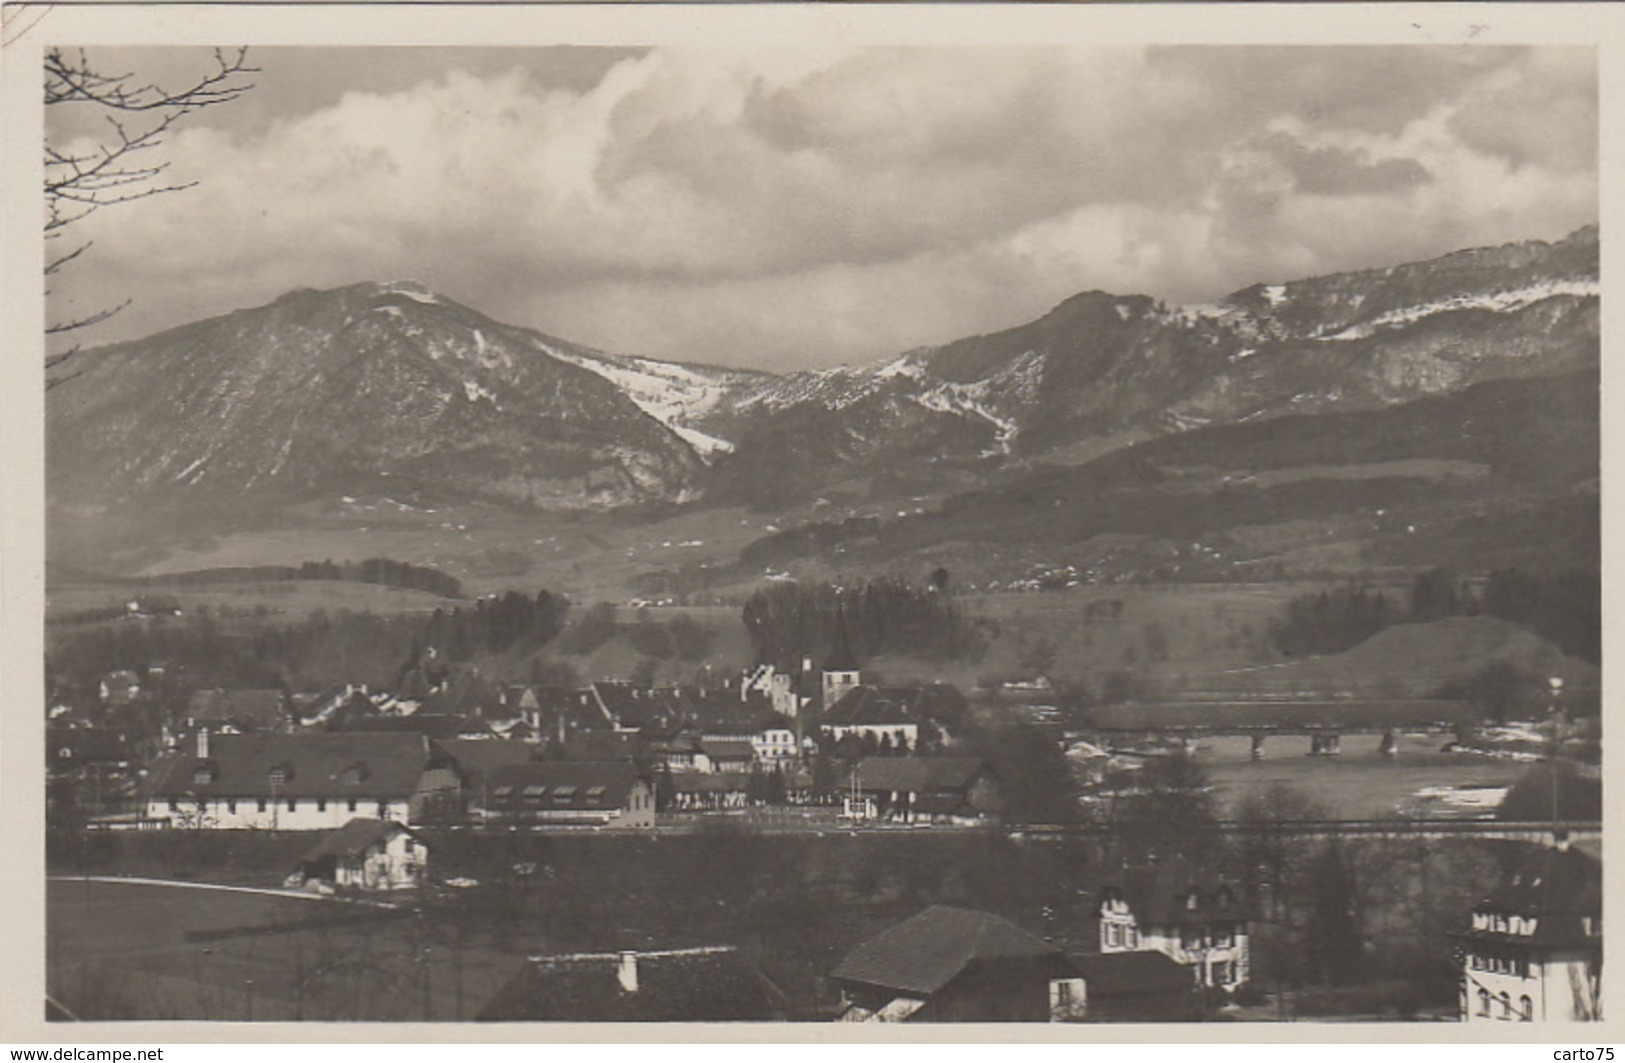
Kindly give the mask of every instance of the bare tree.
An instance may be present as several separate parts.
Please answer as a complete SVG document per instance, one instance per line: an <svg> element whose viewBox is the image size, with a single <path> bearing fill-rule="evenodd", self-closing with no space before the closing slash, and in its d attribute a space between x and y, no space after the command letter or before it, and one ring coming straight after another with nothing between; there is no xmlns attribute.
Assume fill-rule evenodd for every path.
<svg viewBox="0 0 1625 1063"><path fill-rule="evenodd" d="M254 86L246 79L258 69L247 64L247 48L214 51L214 66L197 79L175 89L138 81L134 73L109 73L97 68L83 50L48 49L44 62L44 105L85 108L103 119L98 132L75 140L72 146L47 140L44 151L46 277L51 277L85 253L92 242L65 240L68 228L100 209L187 188L196 182L178 182L167 179L168 162L154 160L153 154L178 123L199 110L233 101ZM74 332L104 322L128 305L129 300L47 325L47 336ZM80 348L76 345L47 357L47 388L74 376L59 371Z"/></svg>

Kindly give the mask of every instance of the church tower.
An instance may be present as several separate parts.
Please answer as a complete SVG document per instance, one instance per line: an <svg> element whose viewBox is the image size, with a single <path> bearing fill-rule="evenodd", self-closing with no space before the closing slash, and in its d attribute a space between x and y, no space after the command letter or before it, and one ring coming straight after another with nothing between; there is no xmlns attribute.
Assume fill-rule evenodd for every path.
<svg viewBox="0 0 1625 1063"><path fill-rule="evenodd" d="M851 649L844 616L844 608L838 607L833 649L823 665L821 708L826 711L850 690L859 685L861 681L858 663Z"/></svg>

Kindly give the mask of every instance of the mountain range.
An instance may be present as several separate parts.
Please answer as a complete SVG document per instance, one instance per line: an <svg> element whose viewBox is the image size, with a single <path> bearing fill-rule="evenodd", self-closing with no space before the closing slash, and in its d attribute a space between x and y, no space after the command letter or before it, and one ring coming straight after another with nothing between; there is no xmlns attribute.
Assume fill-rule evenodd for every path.
<svg viewBox="0 0 1625 1063"><path fill-rule="evenodd" d="M825 492L855 498L920 490L977 497L1153 442L1269 422L1302 426L1470 393L1497 382L1595 378L1600 347L1597 229L1588 226L1555 243L1534 241L1454 253L1434 260L1243 289L1209 305L1170 307L1148 296L1086 292L1067 299L1037 321L863 365L782 375L613 354L499 321L412 283L370 283L286 294L274 302L76 355L75 375L48 390L46 451L50 503L58 513L182 514L191 506L241 510L373 493L473 499L550 511L599 511L628 506L741 503L777 507Z"/></svg>

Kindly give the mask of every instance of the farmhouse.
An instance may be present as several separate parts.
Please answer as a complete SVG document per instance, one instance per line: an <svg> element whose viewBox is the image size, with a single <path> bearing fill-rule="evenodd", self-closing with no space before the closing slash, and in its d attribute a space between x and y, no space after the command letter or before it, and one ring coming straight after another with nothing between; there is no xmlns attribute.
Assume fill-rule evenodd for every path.
<svg viewBox="0 0 1625 1063"><path fill-rule="evenodd" d="M455 767L423 735L326 733L211 735L205 727L197 732L193 749L164 755L152 766L147 798L148 817L191 828L310 830L337 828L359 814L406 823L417 822L437 808L456 804L459 782Z"/></svg>
<svg viewBox="0 0 1625 1063"><path fill-rule="evenodd" d="M655 824L654 795L651 786L640 777L630 761L546 761L498 766L487 777L486 817L492 822L517 826L566 825L623 828L649 828Z"/></svg>
<svg viewBox="0 0 1625 1063"><path fill-rule="evenodd" d="M1599 1019L1602 938L1601 869L1598 860L1562 842L1533 852L1471 910L1471 928L1462 935L1463 966L1460 1005L1462 1022L1541 1022L1592 1021Z"/></svg>
<svg viewBox="0 0 1625 1063"><path fill-rule="evenodd" d="M831 974L841 993L840 1022L903 1022L1062 1021L1082 1017L1086 993L1085 982L1060 949L999 916L938 904L880 933L854 948Z"/></svg>
<svg viewBox="0 0 1625 1063"><path fill-rule="evenodd" d="M731 945L679 949L568 954L531 957L476 1015L477 1022L615 1021L626 1022L689 1022L784 1021L787 1011L784 995L750 962Z"/></svg>
<svg viewBox="0 0 1625 1063"><path fill-rule="evenodd" d="M387 890L417 887L426 877L427 849L414 832L394 821L358 817L325 834L303 855L293 878L296 886L315 884L338 889Z"/></svg>
<svg viewBox="0 0 1625 1063"><path fill-rule="evenodd" d="M1216 876L1196 873L1180 860L1125 869L1118 878L1103 885L1098 906L1101 953L1118 953L1150 950L1161 952L1191 971L1198 986L1231 987L1248 981L1250 969L1249 923L1251 916L1240 888Z"/></svg>

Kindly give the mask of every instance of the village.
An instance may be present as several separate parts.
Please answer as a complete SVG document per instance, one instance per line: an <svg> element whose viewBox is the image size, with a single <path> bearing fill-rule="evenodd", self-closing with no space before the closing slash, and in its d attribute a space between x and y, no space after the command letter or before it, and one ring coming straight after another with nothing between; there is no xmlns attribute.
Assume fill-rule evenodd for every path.
<svg viewBox="0 0 1625 1063"><path fill-rule="evenodd" d="M762 846L860 842L892 870L858 882L843 868L829 894L866 912L846 933L820 935L813 960L766 932L743 933L720 896L705 940L690 926L631 939L614 923L562 936L576 946L493 962L481 1001L467 999L460 950L454 1015L423 999L424 1016L493 1020L1169 1021L1310 1018L1319 1006L1392 1017L1524 1022L1596 1018L1601 934L1597 823L1554 804L1549 827L1465 823L1484 836L1452 837L1459 823L1388 825L1368 839L1286 786L1226 844L1201 771L1189 755L1215 706L1131 705L1089 714L1084 738L1041 678L1002 692L1019 709L1021 741L991 739L966 695L947 683L888 686L868 683L841 613L823 657L756 666L706 689L601 679L577 688L492 683L470 698L471 676L415 660L389 691L352 683L301 696L274 689L200 689L138 738L117 723L151 716L162 670L105 675L94 713L54 705L48 735L52 830L63 884L78 876L102 889L242 887L220 879L242 847L259 890L463 923L472 897L521 897L518 920L488 934L526 940L524 911L549 907L546 877L564 873L558 849L686 838L719 854L680 888L722 893L703 879ZM1347 702L1302 706L1295 729L1255 704L1231 722L1264 758L1266 735L1335 758L1343 732L1376 733L1390 755L1399 733L1466 738L1472 706L1434 702L1379 707ZM1017 845L1007 857L1078 864L1076 877L1040 874L1049 904L976 908L975 856L953 855L929 885L904 885L923 845L973 847L986 837ZM1423 859L1421 907L1408 923L1374 903L1359 926L1334 883L1362 844L1402 865L1413 851ZM1417 930L1432 1003L1418 1003L1345 960ZM85 858L94 838L189 847L191 857L150 878ZM621 875L668 873L656 849L616 856ZM1413 905L1413 867L1391 873L1389 907ZM767 971L776 952L789 952L805 984L787 988ZM1292 969L1285 954L1323 937L1319 969ZM750 911L783 885L767 875L739 905ZM304 934L305 920L239 932ZM355 999L337 1017L366 1017L380 1005ZM1494 860L1462 855L1472 844L1498 846ZM1548 720L1553 749L1575 731ZM1429 899L1428 862L1443 863ZM1444 980L1455 981L1454 1003L1442 1004Z"/></svg>

